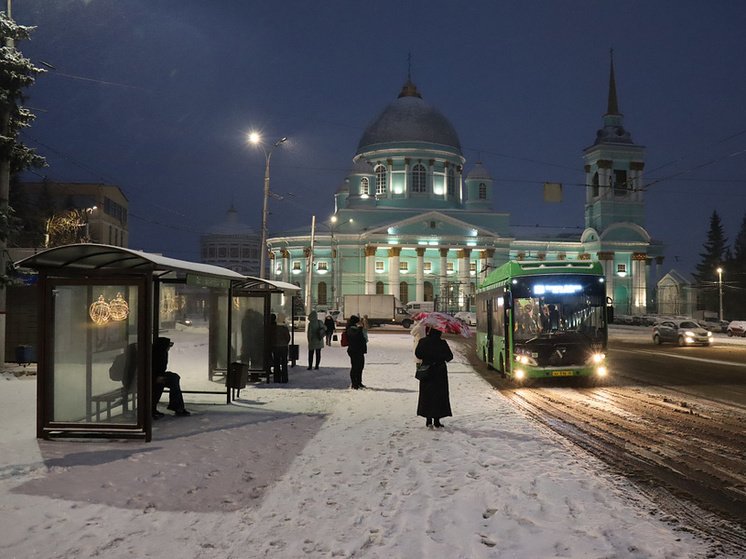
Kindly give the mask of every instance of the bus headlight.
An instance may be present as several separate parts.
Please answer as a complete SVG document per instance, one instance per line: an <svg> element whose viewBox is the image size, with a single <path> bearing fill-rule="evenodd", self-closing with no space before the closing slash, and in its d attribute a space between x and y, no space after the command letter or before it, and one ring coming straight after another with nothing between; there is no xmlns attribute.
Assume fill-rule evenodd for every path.
<svg viewBox="0 0 746 559"><path fill-rule="evenodd" d="M604 367L599 367L596 372L598 376L605 376L607 372L606 368Z"/></svg>
<svg viewBox="0 0 746 559"><path fill-rule="evenodd" d="M595 363L599 363L603 361L605 359L605 355L602 353L597 353L593 355L592 358Z"/></svg>
<svg viewBox="0 0 746 559"><path fill-rule="evenodd" d="M515 377L518 379L522 379L524 376L524 372L521 370L519 369L515 371Z"/></svg>
<svg viewBox="0 0 746 559"><path fill-rule="evenodd" d="M525 353L517 353L515 356L515 361L521 364L530 366L537 367L538 365L537 361L535 360L533 356Z"/></svg>

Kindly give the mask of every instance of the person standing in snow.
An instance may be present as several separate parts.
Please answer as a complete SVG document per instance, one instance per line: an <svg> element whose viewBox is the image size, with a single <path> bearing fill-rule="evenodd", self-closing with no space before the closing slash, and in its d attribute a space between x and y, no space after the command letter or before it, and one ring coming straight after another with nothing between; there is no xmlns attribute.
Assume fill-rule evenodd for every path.
<svg viewBox="0 0 746 559"><path fill-rule="evenodd" d="M356 390L366 388L362 383L362 375L365 363L365 353L367 353L367 346L368 338L367 333L364 328L360 325L360 319L357 315L353 315L350 319L347 327L345 333L348 345L347 351L351 364L350 376L351 380L351 388Z"/></svg>
<svg viewBox="0 0 746 559"><path fill-rule="evenodd" d="M441 428L440 418L452 416L450 404L446 362L453 360L453 355L447 342L441 338L441 332L431 327L426 336L419 341L415 351L415 356L422 360L423 365L429 365L428 378L420 381L417 411L417 415L426 418L426 427Z"/></svg>
<svg viewBox="0 0 746 559"><path fill-rule="evenodd" d="M324 325L326 329L326 345L329 346L331 345L332 338L335 328L335 322L331 315L327 314L324 321Z"/></svg>
<svg viewBox="0 0 746 559"><path fill-rule="evenodd" d="M274 330L272 337L273 344L272 350L274 369L274 383L288 383L288 346L291 339L289 330L285 322L285 315L281 313L276 316L273 313L270 318L271 324Z"/></svg>
<svg viewBox="0 0 746 559"><path fill-rule="evenodd" d="M326 329L322 321L318 319L317 311L311 311L308 317L306 328L307 332L308 350L308 370L311 370L312 368L319 369L321 354L324 344ZM316 359L314 368L313 361L314 353Z"/></svg>
<svg viewBox="0 0 746 559"><path fill-rule="evenodd" d="M422 321L417 321L412 328L411 333L413 337L414 346L413 351L413 355L416 350L418 344L421 339L425 336L427 332L427 328ZM414 357L415 364L418 365L423 361L415 356Z"/></svg>

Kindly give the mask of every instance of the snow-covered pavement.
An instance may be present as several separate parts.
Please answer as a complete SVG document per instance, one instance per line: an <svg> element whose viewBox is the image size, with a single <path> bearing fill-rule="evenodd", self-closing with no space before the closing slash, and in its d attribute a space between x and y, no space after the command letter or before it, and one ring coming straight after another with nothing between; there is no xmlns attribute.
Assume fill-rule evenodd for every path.
<svg viewBox="0 0 746 559"><path fill-rule="evenodd" d="M6 374L0 382L0 558L174 557L188 558L413 558L686 558L705 557L708 549L673 518L662 518L653 504L602 464L520 414L458 355L449 368L453 417L444 420L444 430L428 430L415 414L417 392L410 335L403 333L372 334L363 381L370 389L349 391L348 358L339 344L323 349L320 371L309 371L302 365L291 369L289 385L250 384L235 404L227 406L214 397L187 395L191 418L165 418L155 424L153 442L85 441L39 441L35 439L35 381ZM191 354L181 341L182 359ZM301 357L306 357L301 334Z"/></svg>

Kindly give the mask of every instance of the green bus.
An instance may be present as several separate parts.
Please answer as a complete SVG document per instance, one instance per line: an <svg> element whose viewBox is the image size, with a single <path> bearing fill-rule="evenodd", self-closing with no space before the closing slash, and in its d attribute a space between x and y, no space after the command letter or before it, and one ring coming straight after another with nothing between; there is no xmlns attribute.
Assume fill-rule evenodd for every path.
<svg viewBox="0 0 746 559"><path fill-rule="evenodd" d="M476 342L479 357L504 377L517 380L559 377L601 377L607 374L606 359L608 328L613 308L607 306L606 286L602 268L597 261L535 261L529 262L511 261L491 272L477 289L476 302L477 313Z"/></svg>

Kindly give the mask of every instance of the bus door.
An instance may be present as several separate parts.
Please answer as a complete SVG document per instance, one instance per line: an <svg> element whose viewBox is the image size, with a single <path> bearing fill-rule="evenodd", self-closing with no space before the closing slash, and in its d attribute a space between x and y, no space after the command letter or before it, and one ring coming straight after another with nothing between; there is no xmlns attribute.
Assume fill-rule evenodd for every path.
<svg viewBox="0 0 746 559"><path fill-rule="evenodd" d="M486 328L487 350L487 362L490 366L494 366L494 349L493 326L493 299L490 297L485 300L486 306Z"/></svg>

